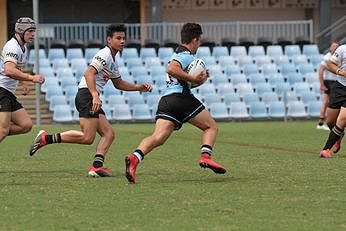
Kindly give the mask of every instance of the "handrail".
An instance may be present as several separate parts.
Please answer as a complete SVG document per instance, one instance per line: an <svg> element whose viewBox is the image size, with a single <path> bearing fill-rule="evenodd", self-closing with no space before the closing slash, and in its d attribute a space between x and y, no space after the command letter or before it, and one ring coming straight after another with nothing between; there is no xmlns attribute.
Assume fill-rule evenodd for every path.
<svg viewBox="0 0 346 231"><path fill-rule="evenodd" d="M316 39L320 38L320 37L329 35L341 26L345 24L346 22L346 15L345 15L339 19L332 24L331 25L315 35Z"/></svg>

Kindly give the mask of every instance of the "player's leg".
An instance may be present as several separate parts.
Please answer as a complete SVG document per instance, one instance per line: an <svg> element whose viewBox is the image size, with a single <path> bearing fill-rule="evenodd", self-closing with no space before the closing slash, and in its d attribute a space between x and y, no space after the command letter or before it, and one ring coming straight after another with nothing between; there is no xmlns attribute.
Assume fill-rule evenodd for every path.
<svg viewBox="0 0 346 231"><path fill-rule="evenodd" d="M143 160L144 156L148 154L152 150L157 147L165 143L165 142L169 137L175 129L175 125L172 121L158 118L156 122L154 131L151 135L147 137L142 140L137 148L133 153L126 156L125 159L126 171L125 173L126 177L130 183L135 183L136 179L135 173L138 163Z"/></svg>
<svg viewBox="0 0 346 231"><path fill-rule="evenodd" d="M7 135L8 135L10 130L11 112L4 112L0 111L0 142L5 139Z"/></svg>
<svg viewBox="0 0 346 231"><path fill-rule="evenodd" d="M58 143L72 143L89 145L92 144L95 138L98 124L98 118L80 118L80 123L81 131L73 130L66 131L58 133L53 134L49 134L47 131L41 130L39 132L36 136L30 148L29 153L30 155L34 155L37 150L49 144Z"/></svg>
<svg viewBox="0 0 346 231"><path fill-rule="evenodd" d="M226 172L225 168L219 164L210 159L213 151L213 147L215 143L218 130L217 124L210 114L208 110L205 109L188 121L188 122L199 128L203 131L202 138L201 155L199 161L200 166L205 168L209 168L215 172L216 173L222 174Z"/></svg>
<svg viewBox="0 0 346 231"><path fill-rule="evenodd" d="M99 141L97 146L96 151L93 162L90 168L89 167L89 171L88 175L94 177L102 177L111 176L111 175L108 169L104 167L104 164L105 156L110 146L115 138L115 134L110 123L109 122L103 114L99 114L99 121L98 125L97 130L101 137Z"/></svg>
<svg viewBox="0 0 346 231"><path fill-rule="evenodd" d="M329 99L329 95L325 93L323 95L323 101L320 108L320 114L318 123L316 128L318 129L329 130L329 129L325 124L326 110L328 105Z"/></svg>
<svg viewBox="0 0 346 231"><path fill-rule="evenodd" d="M330 132L327 140L325 145L323 149L320 153L320 157L329 158L331 157L331 155L330 151L332 148L336 143L339 139L341 141L342 138L344 134L344 129L346 125L346 109L345 107L341 107L335 126L332 128Z"/></svg>
<svg viewBox="0 0 346 231"><path fill-rule="evenodd" d="M11 115L11 119L9 135L13 135L26 133L30 131L33 125L32 121L26 110L23 108L20 109L12 112Z"/></svg>

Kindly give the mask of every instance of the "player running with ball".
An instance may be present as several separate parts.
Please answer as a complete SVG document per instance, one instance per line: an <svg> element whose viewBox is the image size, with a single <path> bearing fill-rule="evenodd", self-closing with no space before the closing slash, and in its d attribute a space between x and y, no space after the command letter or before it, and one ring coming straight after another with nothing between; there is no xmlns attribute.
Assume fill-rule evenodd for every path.
<svg viewBox="0 0 346 231"><path fill-rule="evenodd" d="M135 151L131 154L127 155L125 159L126 169L126 177L130 183L136 183L136 169L138 165L151 150L165 143L174 130L178 130L182 127L183 123L188 122L202 130L202 145L200 151L201 153L199 163L201 167L209 168L219 174L224 174L226 171L224 167L214 162L211 158L218 130L216 123L209 112L204 106L191 92L191 87L189 82L197 84L201 84L205 82L208 77L208 73L202 72L196 77L189 75L186 71L190 63L195 59L194 55L200 45L201 41L202 30L200 25L195 23L187 23L183 25L181 32L181 44L174 53L168 65L167 70L166 90L159 102L156 114L156 122L153 134L143 139Z"/></svg>

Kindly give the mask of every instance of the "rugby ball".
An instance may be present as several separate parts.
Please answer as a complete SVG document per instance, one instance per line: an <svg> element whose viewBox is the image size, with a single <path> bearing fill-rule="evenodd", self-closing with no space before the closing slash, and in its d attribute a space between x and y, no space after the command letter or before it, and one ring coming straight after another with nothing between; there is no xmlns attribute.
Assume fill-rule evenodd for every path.
<svg viewBox="0 0 346 231"><path fill-rule="evenodd" d="M206 71L206 66L203 60L201 59L196 59L190 63L187 69L187 73L195 77L201 73L201 72ZM199 85L199 84L188 82L191 84L191 88L198 87Z"/></svg>

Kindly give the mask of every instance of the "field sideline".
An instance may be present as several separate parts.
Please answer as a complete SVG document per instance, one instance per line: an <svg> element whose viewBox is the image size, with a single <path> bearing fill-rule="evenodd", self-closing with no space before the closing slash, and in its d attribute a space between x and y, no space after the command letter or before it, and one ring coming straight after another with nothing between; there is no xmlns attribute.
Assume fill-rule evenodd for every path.
<svg viewBox="0 0 346 231"><path fill-rule="evenodd" d="M346 230L345 210L346 206L346 182L345 178L346 152L344 147L333 159L320 159L318 154L328 136L328 132L315 129L316 121L267 122L243 122L219 123L219 133L217 143L214 149L214 159L226 167L228 171L225 175L217 175L207 169L200 168L197 163L199 152L201 132L187 123L180 132L175 132L165 145L153 151L137 168L137 185L129 185L124 175L124 156L135 149L139 141L153 131L153 124L114 124L117 138L111 147L105 163L116 177L97 179L86 177L96 145L86 146L71 144L55 144L40 150L31 158L28 153L28 147L38 130L44 128L51 132L63 131L71 128L79 129L79 125L60 125L35 127L31 133L19 136L7 137L1 144L0 167L0 230L149 230L213 230L217 231L232 230L304 230L309 231Z"/></svg>

